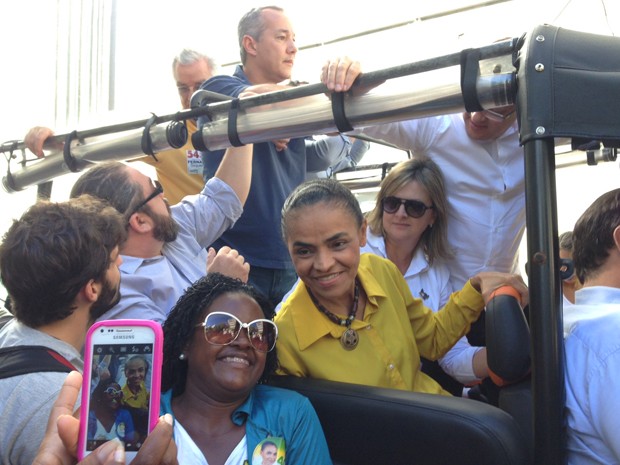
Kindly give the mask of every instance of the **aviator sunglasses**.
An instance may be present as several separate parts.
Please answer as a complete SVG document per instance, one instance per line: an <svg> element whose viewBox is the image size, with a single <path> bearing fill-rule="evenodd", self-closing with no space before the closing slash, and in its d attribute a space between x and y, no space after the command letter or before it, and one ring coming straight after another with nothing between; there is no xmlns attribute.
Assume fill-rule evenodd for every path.
<svg viewBox="0 0 620 465"><path fill-rule="evenodd" d="M418 218L422 217L428 209L433 209L435 206L426 206L422 201L405 199L392 196L382 199L382 207L384 212L391 214L396 213L402 203L404 205L406 214L411 217Z"/></svg>
<svg viewBox="0 0 620 465"><path fill-rule="evenodd" d="M266 319L259 319L246 323L241 322L238 318L231 314L224 312L212 312L207 315L204 322L196 325L196 327L204 327L204 335L208 343L221 346L233 343L237 338L244 327L247 332L248 339L252 347L259 352L266 353L273 350L277 339L278 331L275 323Z"/></svg>

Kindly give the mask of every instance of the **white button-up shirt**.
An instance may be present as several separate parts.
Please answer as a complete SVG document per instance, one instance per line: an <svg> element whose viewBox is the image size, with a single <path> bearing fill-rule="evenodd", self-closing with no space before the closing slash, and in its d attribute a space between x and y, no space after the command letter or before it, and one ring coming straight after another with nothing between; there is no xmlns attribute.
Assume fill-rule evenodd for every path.
<svg viewBox="0 0 620 465"><path fill-rule="evenodd" d="M569 333L565 341L566 370L565 374L566 396L568 464L620 464L620 442L617 437L620 426L620 339L620 289L600 286L577 290L575 305L571 306Z"/></svg>

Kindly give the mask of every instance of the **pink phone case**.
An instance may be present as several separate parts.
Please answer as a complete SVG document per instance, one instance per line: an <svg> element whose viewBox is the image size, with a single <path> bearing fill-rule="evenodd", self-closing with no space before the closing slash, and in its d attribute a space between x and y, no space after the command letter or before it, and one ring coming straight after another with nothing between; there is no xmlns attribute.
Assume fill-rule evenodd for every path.
<svg viewBox="0 0 620 465"><path fill-rule="evenodd" d="M86 349L91 346L92 337L96 330L103 326L109 327L138 326L152 328L154 335L154 339L152 357L152 365L150 369L152 373L151 389L150 394L150 413L148 421L149 426L148 431L150 433L157 423L159 418L159 413L161 386L161 372L163 357L163 332L160 324L150 320L126 319L121 319L117 320L108 320L97 322L91 326L87 333L85 344L85 353L83 380L80 411L80 427L78 445L78 459L83 460L88 431L88 419L89 415L88 408L90 393L90 382L92 374L92 360L91 351Z"/></svg>

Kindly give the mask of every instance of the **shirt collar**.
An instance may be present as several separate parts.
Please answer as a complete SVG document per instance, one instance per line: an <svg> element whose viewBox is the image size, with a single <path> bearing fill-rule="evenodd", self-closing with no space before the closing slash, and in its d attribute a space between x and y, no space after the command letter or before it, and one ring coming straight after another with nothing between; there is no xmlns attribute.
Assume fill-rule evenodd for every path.
<svg viewBox="0 0 620 465"><path fill-rule="evenodd" d="M246 422L252 411L254 401L255 397L255 392L253 388L246 400L233 412L232 416L232 420L236 425L241 426Z"/></svg>
<svg viewBox="0 0 620 465"><path fill-rule="evenodd" d="M575 304L583 304L587 305L598 304L620 304L620 288L601 286L593 286L591 287L586 287L578 290L575 294Z"/></svg>
<svg viewBox="0 0 620 465"><path fill-rule="evenodd" d="M415 276L427 271L429 267L428 261L422 248L419 246L416 250L414 255L405 275L406 278L411 276Z"/></svg>
<svg viewBox="0 0 620 465"><path fill-rule="evenodd" d="M248 397L232 414L231 418L234 423L239 426L243 425L251 414L255 397L255 389L252 389ZM161 394L160 402L161 404L161 411L167 413L173 414L172 405L172 389L169 390Z"/></svg>
<svg viewBox="0 0 620 465"><path fill-rule="evenodd" d="M243 68L242 65L237 65L234 72L233 76L234 76L240 79L249 85L251 84L245 73Z"/></svg>
<svg viewBox="0 0 620 465"><path fill-rule="evenodd" d="M328 334L335 338L339 338L345 330L344 326L337 325L317 309L311 299L304 283L300 282L289 298L293 304L289 310L292 315L293 325L299 345L299 349L303 351L322 337ZM360 266L358 270L358 278L367 296L367 302L364 319L366 319L378 310L380 298L386 297L385 292L375 278L369 271L369 265L363 253L360 260ZM360 327L366 324L357 321L353 321L353 327Z"/></svg>
<svg viewBox="0 0 620 465"><path fill-rule="evenodd" d="M145 391L145 383L143 380L140 384L140 387L137 393L133 393L133 392L128 385L129 384L125 384L121 389L123 393L126 398L137 398L141 393Z"/></svg>
<svg viewBox="0 0 620 465"><path fill-rule="evenodd" d="M367 227L367 245L373 248L378 250L383 257L386 257L387 253L386 252L385 242L383 237L379 235L375 235L371 230L370 227Z"/></svg>
<svg viewBox="0 0 620 465"><path fill-rule="evenodd" d="M123 261L122 262L119 268L121 272L128 274L135 274L138 269L143 263L147 262L151 262L164 259L163 255L161 255L147 259L125 255L121 255Z"/></svg>
<svg viewBox="0 0 620 465"><path fill-rule="evenodd" d="M428 270L429 266L428 261L424 253L423 248L419 247L416 250L414 255L404 276L406 278L412 277L420 274ZM379 251L381 257L387 258L387 253L385 243L385 239L381 236L376 235L371 232L370 227L367 230L367 242L369 246Z"/></svg>
<svg viewBox="0 0 620 465"><path fill-rule="evenodd" d="M371 266L369 256L369 254L363 254L360 259L360 264L358 270L358 278L364 289L369 303L371 304L370 308L367 306L365 315L373 313L378 309L379 303L379 299L387 297L387 295L384 290L371 271ZM382 260L379 256L377 259Z"/></svg>

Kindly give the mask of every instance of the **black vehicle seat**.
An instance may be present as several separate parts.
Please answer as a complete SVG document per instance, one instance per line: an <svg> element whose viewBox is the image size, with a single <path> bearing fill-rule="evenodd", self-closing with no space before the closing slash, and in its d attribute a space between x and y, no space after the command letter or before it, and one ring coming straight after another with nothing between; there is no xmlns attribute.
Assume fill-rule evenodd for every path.
<svg viewBox="0 0 620 465"><path fill-rule="evenodd" d="M529 326L524 313L518 301L514 296L514 290L500 288L486 306L486 335L487 359L493 382L499 387L498 406L515 418L527 442L528 453L532 455L534 446L533 431L532 393L530 372L531 368L531 347Z"/></svg>
<svg viewBox="0 0 620 465"><path fill-rule="evenodd" d="M341 465L389 464L394 465L523 465L531 463L531 458L527 449L524 445L525 439L515 420L505 412L494 406L468 399L420 393L321 380L286 376L276 377L271 381L272 385L294 390L308 397L315 408L324 430L334 464Z"/></svg>

